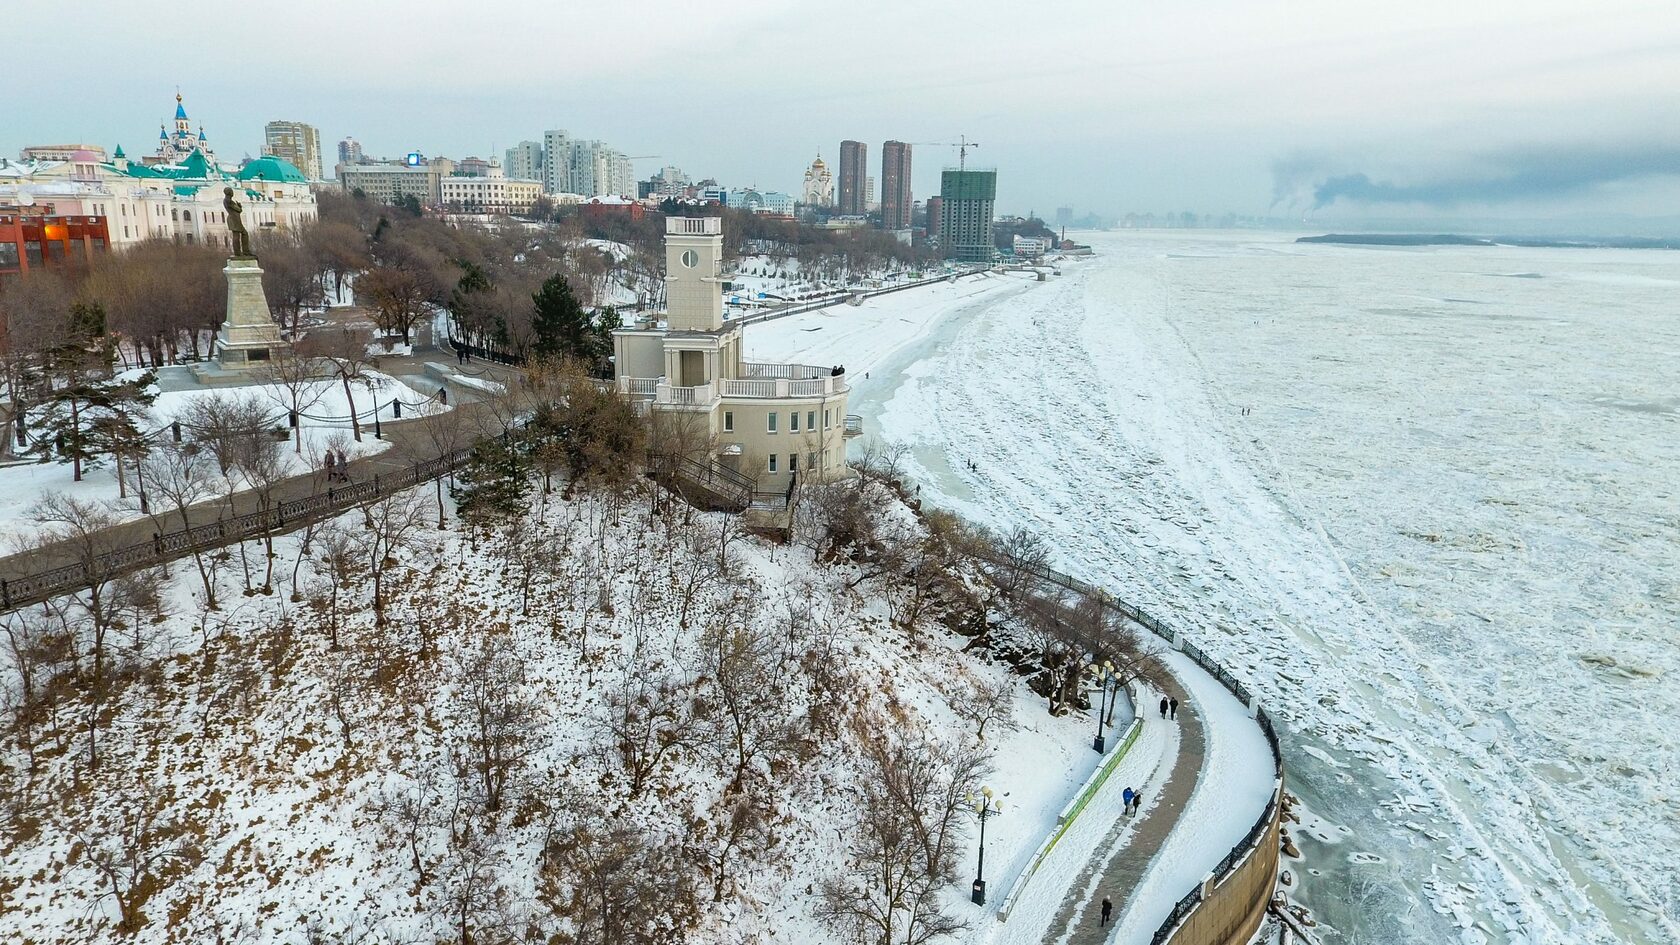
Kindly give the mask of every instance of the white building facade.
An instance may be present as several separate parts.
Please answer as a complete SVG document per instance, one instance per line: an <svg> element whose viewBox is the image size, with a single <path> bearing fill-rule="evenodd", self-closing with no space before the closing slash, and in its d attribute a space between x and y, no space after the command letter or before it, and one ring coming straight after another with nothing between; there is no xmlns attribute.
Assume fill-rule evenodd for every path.
<svg viewBox="0 0 1680 945"><path fill-rule="evenodd" d="M491 161L485 176L453 176L440 178L440 200L445 207L462 211L519 214L528 213L533 205L542 195L542 183L533 179L517 179L506 176L501 165Z"/></svg>
<svg viewBox="0 0 1680 945"><path fill-rule="evenodd" d="M614 333L617 388L659 415L655 422L690 426L689 440L701 442L711 461L754 481L754 491L783 495L797 481L825 481L850 474L845 461L845 439L861 432L860 420L846 414L849 386L841 368L746 361L741 326L723 320L722 225L718 217L667 217L666 254L667 311L663 328L650 318Z"/></svg>

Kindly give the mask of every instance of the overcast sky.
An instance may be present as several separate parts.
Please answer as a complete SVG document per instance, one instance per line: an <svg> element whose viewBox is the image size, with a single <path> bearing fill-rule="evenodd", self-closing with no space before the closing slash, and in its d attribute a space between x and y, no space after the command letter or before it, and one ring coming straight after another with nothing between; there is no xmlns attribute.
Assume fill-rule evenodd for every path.
<svg viewBox="0 0 1680 945"><path fill-rule="evenodd" d="M249 16L188 13L174 18L157 5L89 0L97 15L72 19L63 5L19 4L6 15L8 91L0 108L0 149L82 140L149 153L178 86L224 160L260 151L263 122L282 117L316 124L330 165L338 139L353 134L370 154L489 155L553 126L655 159L636 161L639 177L666 163L731 184L797 192L803 168L818 151L834 163L841 138L867 140L876 176L883 138L942 143L964 133L982 144L970 161L999 169L999 211L1052 213L1058 204L1110 214L1129 210L1264 213L1323 221L1577 218L1581 213L1680 216L1680 8L1675 0L1407 0L1182 0L1178 2L771 2L462 3L458 0L294 0ZM915 197L931 193L955 150L926 144L915 148Z"/></svg>

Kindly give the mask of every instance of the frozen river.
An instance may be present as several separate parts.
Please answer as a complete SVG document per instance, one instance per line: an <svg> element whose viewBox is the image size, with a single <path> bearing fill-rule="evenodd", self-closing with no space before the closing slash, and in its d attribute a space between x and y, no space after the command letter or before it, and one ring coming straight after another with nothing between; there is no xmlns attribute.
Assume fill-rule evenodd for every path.
<svg viewBox="0 0 1680 945"><path fill-rule="evenodd" d="M1280 234L1185 232L1092 235L1098 258L1066 266L1062 277L955 298L894 349L872 352L852 402L872 433L914 445L911 473L928 497L1001 530L1024 523L1056 542L1064 569L1110 585L1195 632L1198 642L1255 686L1286 727L1292 786L1312 813L1298 897L1353 942L1680 942L1680 624L1680 253L1489 248L1378 248L1296 244ZM845 311L762 329L765 345L842 363Z"/></svg>

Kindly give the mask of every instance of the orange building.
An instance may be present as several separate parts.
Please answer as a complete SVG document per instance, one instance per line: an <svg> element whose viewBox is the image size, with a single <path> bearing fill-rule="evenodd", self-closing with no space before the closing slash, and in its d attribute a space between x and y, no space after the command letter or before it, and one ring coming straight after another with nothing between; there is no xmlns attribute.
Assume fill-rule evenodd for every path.
<svg viewBox="0 0 1680 945"><path fill-rule="evenodd" d="M0 279L15 275L27 275L31 270L91 264L95 256L104 254L110 245L106 218L102 216L54 215L39 207L0 207Z"/></svg>

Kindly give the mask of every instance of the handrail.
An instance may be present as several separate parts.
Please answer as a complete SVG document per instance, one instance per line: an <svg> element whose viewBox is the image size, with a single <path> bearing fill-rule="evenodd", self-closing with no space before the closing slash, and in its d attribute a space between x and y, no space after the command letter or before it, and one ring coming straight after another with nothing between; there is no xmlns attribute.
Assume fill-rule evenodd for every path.
<svg viewBox="0 0 1680 945"><path fill-rule="evenodd" d="M126 572L172 560L179 552L205 549L275 531L286 525L337 513L444 475L471 454L468 447L390 473L376 474L372 478L314 494L213 523L186 527L99 554L91 560L58 566L14 579L0 579L0 612L18 609Z"/></svg>

